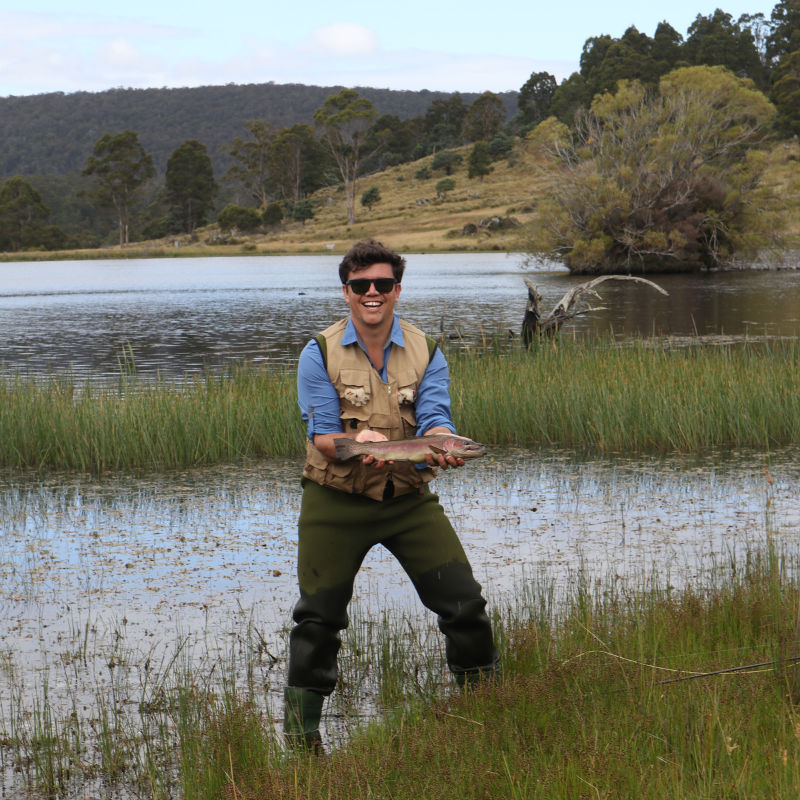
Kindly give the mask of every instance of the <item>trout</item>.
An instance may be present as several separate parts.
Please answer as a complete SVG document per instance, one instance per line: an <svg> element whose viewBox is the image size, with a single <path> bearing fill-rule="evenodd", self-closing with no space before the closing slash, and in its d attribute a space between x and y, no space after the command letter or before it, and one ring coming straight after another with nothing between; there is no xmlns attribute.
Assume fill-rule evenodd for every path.
<svg viewBox="0 0 800 800"><path fill-rule="evenodd" d="M334 439L336 457L343 461L359 456L371 455L378 459L401 462L425 463L427 453L448 455L464 459L479 457L485 455L485 446L472 440L452 434L435 434L433 435L416 437L393 441L369 442L357 442L353 439L343 438Z"/></svg>

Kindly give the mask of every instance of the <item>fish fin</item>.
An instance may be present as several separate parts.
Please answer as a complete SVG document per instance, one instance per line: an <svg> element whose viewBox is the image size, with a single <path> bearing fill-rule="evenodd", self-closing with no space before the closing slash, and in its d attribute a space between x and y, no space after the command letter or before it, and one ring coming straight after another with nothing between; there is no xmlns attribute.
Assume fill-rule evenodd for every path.
<svg viewBox="0 0 800 800"><path fill-rule="evenodd" d="M436 454L439 454L446 455L446 451L432 444L427 445L431 451Z"/></svg>
<svg viewBox="0 0 800 800"><path fill-rule="evenodd" d="M336 458L340 460L345 461L360 454L358 449L359 445L355 440L347 438L339 438L332 440L334 441Z"/></svg>

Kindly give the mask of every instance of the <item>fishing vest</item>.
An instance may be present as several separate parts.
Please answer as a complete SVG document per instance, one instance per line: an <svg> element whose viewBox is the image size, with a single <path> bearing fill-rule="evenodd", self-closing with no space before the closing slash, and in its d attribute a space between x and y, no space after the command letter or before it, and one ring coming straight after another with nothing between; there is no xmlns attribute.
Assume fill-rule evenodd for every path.
<svg viewBox="0 0 800 800"><path fill-rule="evenodd" d="M361 430L368 429L381 433L391 441L416 436L415 405L417 390L436 348L435 341L413 326L400 320L405 346L391 345L387 368L388 382L384 382L358 342L343 347L341 343L348 322L347 318L332 325L316 337L330 379L340 398L341 418L344 436L354 439ZM436 468L418 469L414 463L398 462L379 470L363 464L361 456L339 463L328 463L311 440L307 439L304 476L322 485L344 492L359 494L379 500L421 489L436 476Z"/></svg>

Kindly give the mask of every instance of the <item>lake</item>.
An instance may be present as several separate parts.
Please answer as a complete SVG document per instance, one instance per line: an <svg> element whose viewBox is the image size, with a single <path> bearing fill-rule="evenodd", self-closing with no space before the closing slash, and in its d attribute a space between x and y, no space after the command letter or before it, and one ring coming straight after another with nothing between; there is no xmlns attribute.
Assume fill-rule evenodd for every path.
<svg viewBox="0 0 800 800"><path fill-rule="evenodd" d="M112 704L132 732L151 724L141 699L152 684L152 664L188 665L212 685L223 665L234 665L240 678L257 676L266 709L279 716L289 615L296 599L295 558L300 462L289 460L256 461L164 473L91 475L0 471L0 743L13 725L31 725L44 694L55 719L67 725L75 713L93 731L104 704ZM763 544L767 536L793 551L800 533L800 464L796 447L770 452L724 451L692 456L621 455L552 448L539 450L499 449L462 470L441 475L435 485L493 606L507 602L521 583L542 578L564 591L582 570L597 579L624 580L656 572L673 585L688 581ZM289 365L311 336L345 314L336 271L339 255L0 264L0 356L7 369L113 375L123 346L130 345L141 373L179 374L243 358ZM713 341L795 333L800 327L800 271L744 271L653 277L671 296L625 283L602 285L602 311L574 322L576 336L613 330L617 334L709 335ZM410 255L399 313L428 332L438 334L443 315L445 334L473 341L499 328L519 330L526 302L525 275L540 286L546 311L581 279L557 268L522 271L518 255ZM430 615L420 608L409 582L387 552L377 547L368 557L356 583L355 617L368 627L386 611L428 626L430 641L438 641ZM325 722L327 735L342 735L347 715L374 714L374 686L368 678L354 707L335 695ZM0 795L22 796L22 782L6 749L0 746ZM344 660L357 650L345 636Z"/></svg>
<svg viewBox="0 0 800 800"><path fill-rule="evenodd" d="M346 313L336 269L341 256L247 256L214 258L0 263L0 360L7 367L38 371L71 369L79 375L92 371L105 375L115 374L123 346L131 345L139 371L176 374L241 358L282 362L292 361L309 338ZM655 333L683 337L697 333L733 337L769 334L791 335L800 329L800 270L751 270L734 272L652 276L669 294L668 298L648 288L610 280L601 287L604 310L579 319L565 329L578 332ZM520 255L490 254L410 255L398 312L409 321L438 336L443 314L445 334L471 341L498 328L519 331L527 297L523 276L531 277L541 290L547 312L572 285L585 281L554 265L535 271L522 269Z"/></svg>

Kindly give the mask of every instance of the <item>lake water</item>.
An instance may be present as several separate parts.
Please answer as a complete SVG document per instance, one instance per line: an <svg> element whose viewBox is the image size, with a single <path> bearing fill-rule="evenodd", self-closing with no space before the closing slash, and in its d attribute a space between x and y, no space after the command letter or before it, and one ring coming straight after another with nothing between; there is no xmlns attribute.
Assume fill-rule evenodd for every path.
<svg viewBox="0 0 800 800"><path fill-rule="evenodd" d="M98 699L113 693L136 727L139 694L152 663L179 650L200 669L235 647L241 655L253 645L252 630L278 662L262 659L259 675L271 710L280 714L286 631L297 590L294 564L300 464L295 460L272 460L151 475L87 475L0 471L0 742L17 708L30 709L46 687L55 716L66 720L77 707L89 723L97 719ZM768 530L788 549L796 550L800 533L800 464L796 448L771 452L719 452L699 456L629 457L562 450L501 450L437 478L436 487L492 603L501 602L520 582L540 573L563 588L584 567L598 577L626 578L656 569L677 584L764 542ZM140 371L176 374L243 357L289 364L309 337L345 314L336 272L339 255L0 264L0 358L8 368L114 374L122 347L130 344ZM664 333L678 337L706 334L716 338L792 334L800 329L800 271L744 271L729 273L655 276L670 298L643 287L611 282L601 286L604 311L575 321L575 332ZM444 312L446 334L472 340L499 327L519 330L526 302L525 274L539 284L547 311L578 279L557 268L523 272L519 256L481 255L410 256L400 308L403 317L436 335ZM388 553L377 547L365 562L356 585L357 604L370 616L388 609L432 622L416 601L411 585ZM0 749L0 795L23 796L20 780ZM335 732L338 717L325 722Z"/></svg>
<svg viewBox="0 0 800 800"><path fill-rule="evenodd" d="M255 674L271 714L280 715L289 614L297 596L295 573L296 523L300 500L299 461L285 460L221 466L146 476L0 473L0 738L14 717L14 708L32 707L45 690L55 719L68 720L77 707L89 727L97 721L98 703L114 701L132 729L147 722L137 712L152 664L165 664L177 653L210 681L218 659L241 664L241 677ZM563 590L581 569L596 578L627 579L656 571L677 586L764 544L768 530L780 546L796 553L800 528L800 465L797 451L712 453L697 457L627 457L562 450L526 451L504 450L437 478L437 489L492 604L502 604L522 582L541 575ZM432 626L433 618L419 605L409 581L388 552L379 547L371 551L357 579L355 601L361 618L378 619L385 612ZM329 736L343 736L342 698L335 694L325 723ZM374 714L374 687L366 680L360 705L347 702L348 714ZM18 776L0 765L0 789L20 788ZM269 657L246 661L260 641Z"/></svg>
<svg viewBox="0 0 800 800"><path fill-rule="evenodd" d="M117 371L119 353L129 343L140 370L177 374L234 359L292 361L309 338L346 313L337 277L338 256L253 256L185 259L9 263L0 264L0 360L8 367L37 371L73 369L77 374L93 371L108 375ZM800 330L800 270L652 276L669 294L668 298L647 287L610 281L601 286L604 310L578 320L571 326L579 333L595 331L690 336L695 333L734 336L793 333ZM585 280L555 266L536 271L521 269L522 256L499 254L409 255L399 312L407 320L438 336L443 313L446 334L472 340L499 327L519 331L526 303L525 275L530 276L542 291L546 311L572 286Z"/></svg>

